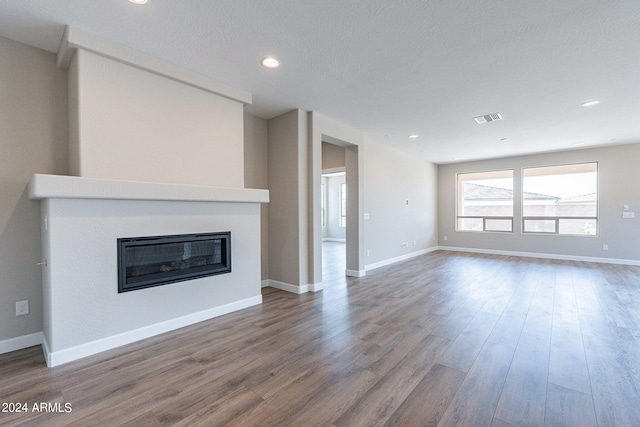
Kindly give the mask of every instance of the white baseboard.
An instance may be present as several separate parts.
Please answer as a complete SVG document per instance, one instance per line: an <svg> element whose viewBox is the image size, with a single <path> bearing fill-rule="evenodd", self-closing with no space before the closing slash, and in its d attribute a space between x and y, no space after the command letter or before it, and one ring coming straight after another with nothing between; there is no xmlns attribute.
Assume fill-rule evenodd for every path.
<svg viewBox="0 0 640 427"><path fill-rule="evenodd" d="M42 344L43 342L43 332L38 332L34 333L0 341L0 354L7 353Z"/></svg>
<svg viewBox="0 0 640 427"><path fill-rule="evenodd" d="M323 290L323 282L316 283L312 284L308 284L299 286L275 280L269 279L265 281L268 282L268 286L285 291L297 294L301 294L309 292L317 292Z"/></svg>
<svg viewBox="0 0 640 427"><path fill-rule="evenodd" d="M268 287L270 286L269 281L269 279L266 279L261 281L261 288Z"/></svg>
<svg viewBox="0 0 640 427"><path fill-rule="evenodd" d="M640 266L640 261L634 260L592 257L567 255L511 251L484 249L439 246L437 250L472 253L511 256L535 258L574 261L600 263L620 265L625 265Z"/></svg>
<svg viewBox="0 0 640 427"><path fill-rule="evenodd" d="M309 286L309 290L312 292L317 292L323 290L323 282L319 282L319 283L310 284Z"/></svg>
<svg viewBox="0 0 640 427"><path fill-rule="evenodd" d="M356 270L346 269L345 272L346 276L355 277L362 277L366 276L366 270Z"/></svg>
<svg viewBox="0 0 640 427"><path fill-rule="evenodd" d="M305 293L309 291L309 285L305 285L299 286L279 281L271 279L269 279L269 286L278 289L297 294L301 294Z"/></svg>
<svg viewBox="0 0 640 427"><path fill-rule="evenodd" d="M262 303L262 295L253 297L210 309L151 325L131 331L93 341L88 343L57 351L51 351L45 336L42 340L46 363L50 367L56 366L128 344L157 335L207 320Z"/></svg>
<svg viewBox="0 0 640 427"><path fill-rule="evenodd" d="M438 250L438 247L432 247L407 254L389 259L378 262L371 264L365 266L365 271L369 271L385 266L393 264L422 255L428 253Z"/></svg>

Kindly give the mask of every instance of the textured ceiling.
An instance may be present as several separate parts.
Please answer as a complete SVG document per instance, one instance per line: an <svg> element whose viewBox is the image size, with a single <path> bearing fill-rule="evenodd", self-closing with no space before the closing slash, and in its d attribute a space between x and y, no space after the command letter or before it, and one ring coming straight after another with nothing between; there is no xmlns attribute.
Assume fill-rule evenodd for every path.
<svg viewBox="0 0 640 427"><path fill-rule="evenodd" d="M295 108L316 111L364 131L371 138L437 163L598 146L640 142L640 3L636 0L475 1L391 0L264 0L150 0L146 6L134 5L125 0L1 0L0 5L0 36L56 52L65 23L206 75L253 93L253 103L246 111L266 119ZM258 61L266 55L275 55L283 65L277 70L264 69ZM497 111L504 120L478 125L472 118ZM595 99L602 103L588 108L580 104ZM416 139L407 138L412 132L420 136Z"/></svg>

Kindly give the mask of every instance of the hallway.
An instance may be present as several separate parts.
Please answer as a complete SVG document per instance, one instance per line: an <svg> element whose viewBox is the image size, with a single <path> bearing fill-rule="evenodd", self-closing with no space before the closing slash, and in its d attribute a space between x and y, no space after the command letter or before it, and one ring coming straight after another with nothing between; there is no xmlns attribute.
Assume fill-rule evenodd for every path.
<svg viewBox="0 0 640 427"><path fill-rule="evenodd" d="M343 242L327 241L322 242L322 253L323 285L326 290L327 287L346 286L347 282L345 273L346 269L346 243Z"/></svg>

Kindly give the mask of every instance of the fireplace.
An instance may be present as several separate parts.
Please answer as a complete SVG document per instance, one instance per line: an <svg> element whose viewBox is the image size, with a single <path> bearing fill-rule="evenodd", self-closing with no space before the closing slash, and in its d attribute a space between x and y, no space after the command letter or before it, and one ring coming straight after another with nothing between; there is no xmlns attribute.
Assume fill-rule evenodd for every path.
<svg viewBox="0 0 640 427"><path fill-rule="evenodd" d="M119 293L231 272L231 236L229 231L212 233L124 238L117 239L118 259L118 289Z"/></svg>

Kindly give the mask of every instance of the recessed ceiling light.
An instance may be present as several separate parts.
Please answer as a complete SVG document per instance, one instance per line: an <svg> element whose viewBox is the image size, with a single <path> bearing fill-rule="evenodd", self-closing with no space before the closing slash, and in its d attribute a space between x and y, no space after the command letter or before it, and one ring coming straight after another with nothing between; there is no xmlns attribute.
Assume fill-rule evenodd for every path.
<svg viewBox="0 0 640 427"><path fill-rule="evenodd" d="M580 143L575 143L574 146L582 146L586 144L582 142Z"/></svg>
<svg viewBox="0 0 640 427"><path fill-rule="evenodd" d="M460 160L460 158L458 157L452 159L455 161Z"/></svg>
<svg viewBox="0 0 640 427"><path fill-rule="evenodd" d="M596 100L591 100L593 101L588 101L581 104L581 106L586 107L592 106L596 105L600 103L600 101Z"/></svg>
<svg viewBox="0 0 640 427"><path fill-rule="evenodd" d="M415 139L419 137L419 135L415 134L410 134L408 137L408 138L413 139Z"/></svg>
<svg viewBox="0 0 640 427"><path fill-rule="evenodd" d="M266 57L261 60L261 63L264 67L272 69L278 68L280 65L279 61L273 57Z"/></svg>
<svg viewBox="0 0 640 427"><path fill-rule="evenodd" d="M500 142L504 142L508 141L508 138L502 138L501 137Z"/></svg>
<svg viewBox="0 0 640 427"><path fill-rule="evenodd" d="M134 4L146 4L148 0L127 0L130 2Z"/></svg>

